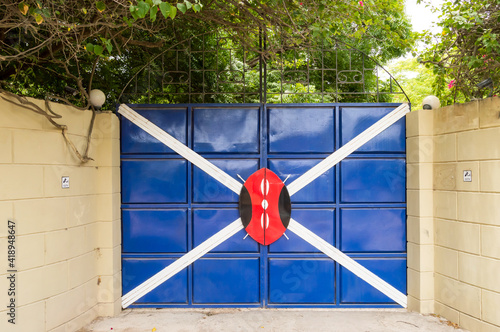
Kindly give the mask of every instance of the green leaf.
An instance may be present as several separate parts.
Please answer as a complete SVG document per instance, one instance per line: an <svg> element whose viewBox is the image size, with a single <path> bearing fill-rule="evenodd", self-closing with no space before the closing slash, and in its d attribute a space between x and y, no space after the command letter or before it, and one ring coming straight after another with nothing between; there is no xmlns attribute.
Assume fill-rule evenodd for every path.
<svg viewBox="0 0 500 332"><path fill-rule="evenodd" d="M98 45L94 45L94 53L97 55L102 55L104 48L102 46Z"/></svg>
<svg viewBox="0 0 500 332"><path fill-rule="evenodd" d="M107 40L105 44L106 48L108 52L109 53L111 54L113 47L112 48L111 40Z"/></svg>
<svg viewBox="0 0 500 332"><path fill-rule="evenodd" d="M177 8L173 6L171 6L170 10L170 14L168 15L172 18L170 19L174 19L176 16L177 12Z"/></svg>
<svg viewBox="0 0 500 332"><path fill-rule="evenodd" d="M152 7L150 10L150 18L152 22L155 22L158 10L158 7Z"/></svg>
<svg viewBox="0 0 500 332"><path fill-rule="evenodd" d="M186 13L187 9L186 5L183 3L179 3L178 2L177 7L184 15Z"/></svg>
<svg viewBox="0 0 500 332"><path fill-rule="evenodd" d="M161 12L166 19L168 18L170 14L171 6L169 3L163 2L159 4L159 7Z"/></svg>
<svg viewBox="0 0 500 332"><path fill-rule="evenodd" d="M160 0L153 0L152 2L154 6L156 6L162 3L162 1Z"/></svg>
<svg viewBox="0 0 500 332"><path fill-rule="evenodd" d="M137 5L137 10L136 12L139 18L144 18L148 12L151 6L144 1L139 1Z"/></svg>
<svg viewBox="0 0 500 332"><path fill-rule="evenodd" d="M144 18L148 12L150 7L147 3L143 1L139 1L137 4L137 6L139 9L138 13L140 18Z"/></svg>
<svg viewBox="0 0 500 332"><path fill-rule="evenodd" d="M81 9L84 14L86 15L87 13L87 9L85 8L83 8Z"/></svg>
<svg viewBox="0 0 500 332"><path fill-rule="evenodd" d="M49 18L51 17L51 13L49 9L47 8L43 8L45 9L41 9L41 12L42 16L46 17L44 18Z"/></svg>
<svg viewBox="0 0 500 332"><path fill-rule="evenodd" d="M93 52L94 50L94 45L91 43L87 43L85 47L85 49L89 52Z"/></svg>
<svg viewBox="0 0 500 332"><path fill-rule="evenodd" d="M106 8L106 6L104 2L100 1L99 0L96 4L97 9L101 14Z"/></svg>
<svg viewBox="0 0 500 332"><path fill-rule="evenodd" d="M193 7L193 10L196 12L200 12L201 10L201 6L199 4L195 4Z"/></svg>
<svg viewBox="0 0 500 332"><path fill-rule="evenodd" d="M102 42L106 48L109 54L110 52L111 54L112 48L111 40L106 38L102 38L102 37L100 38Z"/></svg>
<svg viewBox="0 0 500 332"><path fill-rule="evenodd" d="M188 10L192 8L192 6L191 2L190 2L186 0L185 2L184 0L184 5L185 3L186 7Z"/></svg>
<svg viewBox="0 0 500 332"><path fill-rule="evenodd" d="M138 19L139 19L138 11L138 7L133 5L132 5L129 7L132 17L137 20Z"/></svg>

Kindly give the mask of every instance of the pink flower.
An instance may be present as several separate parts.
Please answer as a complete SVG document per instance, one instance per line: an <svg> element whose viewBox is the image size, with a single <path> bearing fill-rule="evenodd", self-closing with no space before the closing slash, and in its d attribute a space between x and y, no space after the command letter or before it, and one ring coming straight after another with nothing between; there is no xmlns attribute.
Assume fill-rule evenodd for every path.
<svg viewBox="0 0 500 332"><path fill-rule="evenodd" d="M456 82L455 80L451 80L448 85L449 90L450 89L454 87Z"/></svg>
<svg viewBox="0 0 500 332"><path fill-rule="evenodd" d="M359 3L361 6L365 6L364 5L363 1L359 1Z"/></svg>

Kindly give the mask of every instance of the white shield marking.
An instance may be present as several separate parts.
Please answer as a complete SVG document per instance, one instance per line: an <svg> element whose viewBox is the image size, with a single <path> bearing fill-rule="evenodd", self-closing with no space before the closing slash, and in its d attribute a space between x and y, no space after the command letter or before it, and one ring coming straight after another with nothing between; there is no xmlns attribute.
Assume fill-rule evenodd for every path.
<svg viewBox="0 0 500 332"><path fill-rule="evenodd" d="M265 210L267 209L269 204L267 200L265 199L264 199L261 204L264 210Z"/></svg>
<svg viewBox="0 0 500 332"><path fill-rule="evenodd" d="M270 185L268 180L263 179L260 186L261 193L265 196L266 195L268 195Z"/></svg>

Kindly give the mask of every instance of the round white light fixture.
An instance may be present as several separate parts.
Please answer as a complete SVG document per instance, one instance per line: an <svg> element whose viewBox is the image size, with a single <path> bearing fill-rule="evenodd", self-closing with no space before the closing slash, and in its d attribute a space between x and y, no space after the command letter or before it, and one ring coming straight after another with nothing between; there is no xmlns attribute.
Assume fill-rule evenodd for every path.
<svg viewBox="0 0 500 332"><path fill-rule="evenodd" d="M91 89L89 96L90 102L96 109L100 109L105 102L106 101L106 97L104 93L101 90L97 89L93 89L92 91Z"/></svg>
<svg viewBox="0 0 500 332"><path fill-rule="evenodd" d="M429 95L423 99L422 105L423 109L428 109L426 110L433 109L438 109L440 106L440 101L437 97L433 95Z"/></svg>

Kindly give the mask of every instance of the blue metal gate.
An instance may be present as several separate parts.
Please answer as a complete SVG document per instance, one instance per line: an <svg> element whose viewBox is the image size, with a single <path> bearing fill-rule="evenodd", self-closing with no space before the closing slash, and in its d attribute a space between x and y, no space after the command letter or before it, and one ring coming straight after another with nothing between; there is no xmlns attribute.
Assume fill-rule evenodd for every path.
<svg viewBox="0 0 500 332"><path fill-rule="evenodd" d="M131 108L235 178L246 179L260 168L267 167L288 183L294 180L391 111L400 104L350 104L212 105L138 105ZM243 230L141 298L132 306L155 307L398 307L393 301L291 232L268 246L259 245ZM122 217L123 250L122 259L123 295L239 217L238 196L123 117L121 125ZM402 292L406 294L406 204L405 121L401 119L292 197L292 217Z"/></svg>

